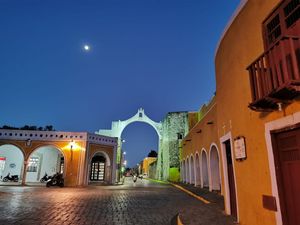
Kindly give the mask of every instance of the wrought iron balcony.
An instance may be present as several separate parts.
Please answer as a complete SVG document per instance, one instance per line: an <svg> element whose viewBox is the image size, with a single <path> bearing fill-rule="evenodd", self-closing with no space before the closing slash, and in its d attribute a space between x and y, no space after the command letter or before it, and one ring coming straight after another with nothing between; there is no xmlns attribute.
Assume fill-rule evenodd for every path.
<svg viewBox="0 0 300 225"><path fill-rule="evenodd" d="M278 103L294 99L296 97L300 94L300 37L287 36L283 36L269 47L267 51L266 51L251 64L247 69L249 71L252 94L252 102L249 106L252 110L261 111L274 110L278 108Z"/></svg>

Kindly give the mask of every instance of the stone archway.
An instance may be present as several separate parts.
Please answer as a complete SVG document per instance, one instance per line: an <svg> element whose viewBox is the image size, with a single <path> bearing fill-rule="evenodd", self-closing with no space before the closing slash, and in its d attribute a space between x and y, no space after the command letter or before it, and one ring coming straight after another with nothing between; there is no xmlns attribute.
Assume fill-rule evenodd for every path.
<svg viewBox="0 0 300 225"><path fill-rule="evenodd" d="M102 129L95 133L102 135L104 135L112 137L117 137L118 139L117 160L118 165L121 161L121 153L122 143L121 136L123 131L126 127L132 123L137 122L142 122L148 124L153 127L157 134L159 138L158 148L159 152L161 147L162 131L162 123L160 122L156 122L152 120L145 114L144 109L140 108L136 114L130 118L126 120L122 121L121 120L112 122L112 128L109 130L104 130ZM161 171L159 171L160 166L158 165L156 173L156 177L159 178L161 177ZM159 153L158 156L158 161L157 159L158 164L162 163L161 155ZM117 178L120 174L116 174Z"/></svg>

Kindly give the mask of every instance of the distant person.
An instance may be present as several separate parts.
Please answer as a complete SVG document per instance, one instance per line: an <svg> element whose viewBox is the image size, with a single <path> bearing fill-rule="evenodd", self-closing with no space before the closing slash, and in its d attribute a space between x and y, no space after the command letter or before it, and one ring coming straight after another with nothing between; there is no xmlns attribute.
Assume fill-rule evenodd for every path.
<svg viewBox="0 0 300 225"><path fill-rule="evenodd" d="M133 179L134 184L137 180L137 177L134 173L133 178Z"/></svg>

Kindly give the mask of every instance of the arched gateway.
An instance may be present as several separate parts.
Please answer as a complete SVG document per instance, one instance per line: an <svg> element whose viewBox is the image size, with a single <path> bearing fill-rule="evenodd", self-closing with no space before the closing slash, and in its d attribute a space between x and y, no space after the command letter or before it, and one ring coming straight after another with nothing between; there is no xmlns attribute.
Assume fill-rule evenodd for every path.
<svg viewBox="0 0 300 225"><path fill-rule="evenodd" d="M130 124L136 122L141 122L146 123L153 127L158 135L159 140L158 147L158 154L156 166L156 172L155 177L156 179L167 180L170 178L170 171L172 171L172 176L175 181L179 181L180 174L179 167L179 154L180 142L182 138L186 135L189 129L188 116L188 112L168 112L161 122L156 122L152 120L145 114L144 109L140 108L135 115L128 119L123 121L120 120L112 122L111 129L107 130L102 129L95 133L102 135L118 138L117 157L117 162L120 166L121 158L121 148L122 143L121 136L124 129Z"/></svg>
<svg viewBox="0 0 300 225"><path fill-rule="evenodd" d="M136 122L141 122L146 123L153 127L157 134L159 138L159 150L160 148L161 140L163 135L162 132L162 123L160 122L156 122L150 119L145 113L143 108L140 108L136 114L130 118L126 120L122 121L121 120L115 121L112 122L112 129L108 130L99 130L98 134L113 137L117 137L118 139L117 163L120 163L121 157L121 149L122 141L121 136L124 129L130 124Z"/></svg>
<svg viewBox="0 0 300 225"><path fill-rule="evenodd" d="M119 138L119 142L121 142L121 135L124 129L130 124L136 122L143 122L148 124L154 128L157 133L159 137L159 140L162 136L162 123L160 122L156 122L152 120L145 114L144 109L140 108L136 114L130 118L126 120L122 121L121 120L112 122L112 129L108 130L99 130L99 134L105 135L113 137L117 137Z"/></svg>

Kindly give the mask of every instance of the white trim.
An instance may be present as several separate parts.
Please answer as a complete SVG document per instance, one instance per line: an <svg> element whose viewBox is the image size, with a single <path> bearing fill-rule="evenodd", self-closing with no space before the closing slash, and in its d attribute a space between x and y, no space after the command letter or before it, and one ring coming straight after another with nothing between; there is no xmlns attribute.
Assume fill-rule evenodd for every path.
<svg viewBox="0 0 300 225"><path fill-rule="evenodd" d="M282 217L279 198L278 187L276 177L274 158L271 137L271 131L280 129L294 125L298 123L300 123L300 112L297 112L293 114L270 122L269 122L265 124L265 134L266 144L268 155L269 166L271 179L272 191L272 195L276 198L277 208L277 212L275 212L276 222L277 225L282 225Z"/></svg>
<svg viewBox="0 0 300 225"><path fill-rule="evenodd" d="M231 152L233 167L233 172L235 183L236 200L237 212L237 222L239 222L239 213L238 194L236 177L235 172L235 163L232 142L232 136L231 132L228 132L228 133L221 137L220 140L221 151L223 168L224 181L225 197L225 210L226 214L231 214L230 203L229 187L228 178L228 172L227 163L226 150L224 144L225 141L230 140L231 148Z"/></svg>
<svg viewBox="0 0 300 225"><path fill-rule="evenodd" d="M211 167L211 151L213 147L215 147L217 152L218 158L219 175L219 178L220 190L221 188L220 192L222 189L221 174L220 155L219 150L216 144L214 142L210 145L209 156L209 167L210 175L209 179L210 183L210 191L212 191L213 186L212 182Z"/></svg>

